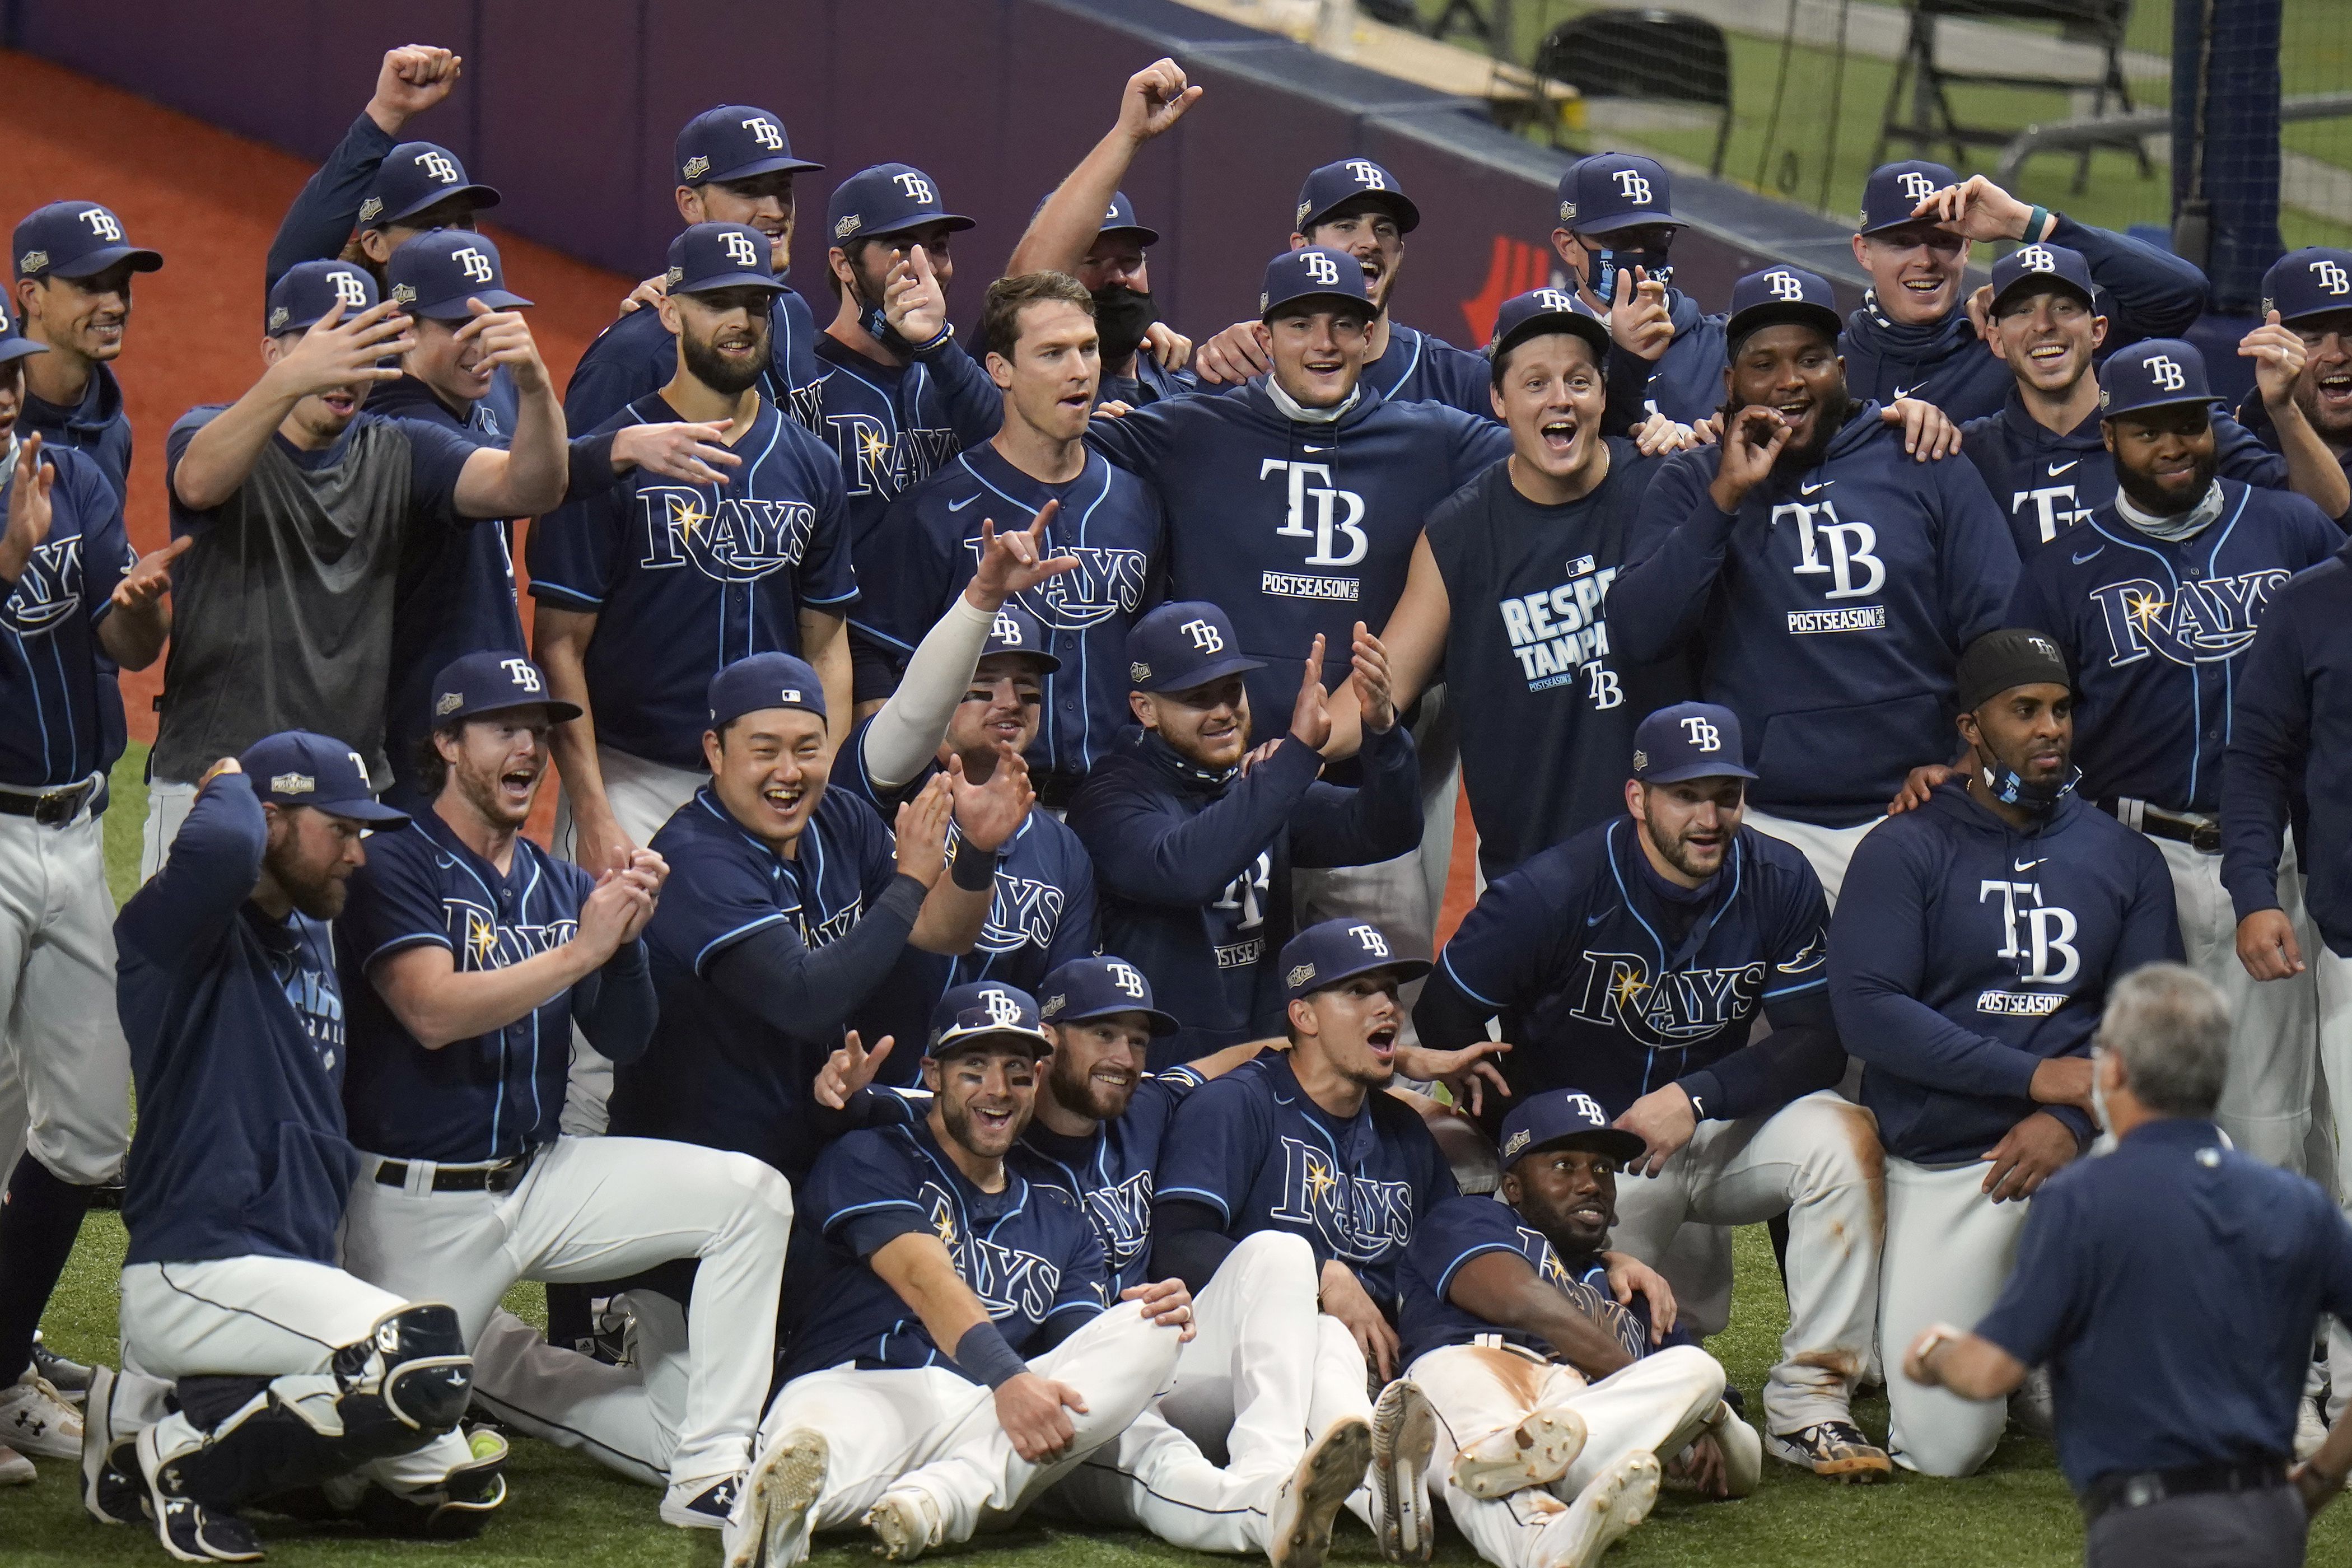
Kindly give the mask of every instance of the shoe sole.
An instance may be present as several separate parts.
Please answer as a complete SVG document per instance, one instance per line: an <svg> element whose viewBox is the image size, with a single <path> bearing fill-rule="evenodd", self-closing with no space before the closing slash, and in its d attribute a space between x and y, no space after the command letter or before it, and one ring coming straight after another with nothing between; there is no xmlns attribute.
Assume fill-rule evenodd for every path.
<svg viewBox="0 0 2352 1568"><path fill-rule="evenodd" d="M829 1445L822 1435L803 1427L785 1432L759 1459L751 1476L745 1506L748 1529L727 1559L727 1568L751 1568L755 1561L766 1568L787 1568L805 1557L805 1548L794 1550L807 1533L807 1516L821 1491L829 1468Z"/></svg>
<svg viewBox="0 0 2352 1568"><path fill-rule="evenodd" d="M1270 1568L1320 1568L1328 1554L1338 1511L1363 1480L1373 1456L1370 1426L1353 1416L1333 1425L1303 1458L1290 1483L1292 1508L1288 1523L1267 1547Z"/></svg>
<svg viewBox="0 0 2352 1568"><path fill-rule="evenodd" d="M870 1512L866 1524L878 1541L877 1553L887 1561L902 1563L915 1561L930 1548L929 1523L921 1515L919 1506L908 1500L886 1495Z"/></svg>
<svg viewBox="0 0 2352 1568"><path fill-rule="evenodd" d="M1384 1389L1376 1406L1372 1428L1372 1477L1381 1521L1380 1537L1383 1557L1391 1562L1428 1563L1433 1549L1433 1531L1425 1474L1435 1440L1435 1413L1415 1384L1400 1379Z"/></svg>
<svg viewBox="0 0 2352 1568"><path fill-rule="evenodd" d="M264 1554L257 1547L247 1552L207 1548L202 1544L200 1530L195 1547L184 1547L173 1540L170 1523L172 1510L159 1504L152 1509L153 1527L158 1541L172 1558L189 1563L259 1562ZM153 1439L154 1427L144 1428L137 1441L137 1453L141 1477L151 1497L154 1494L154 1473L162 1465Z"/></svg>
<svg viewBox="0 0 2352 1568"><path fill-rule="evenodd" d="M1589 1497L1591 1512L1598 1517L1578 1551L1549 1568L1591 1568L1612 1546L1646 1520L1654 1506L1660 1490L1662 1473L1658 1461L1651 1452L1634 1452L1591 1485L1574 1506L1584 1507Z"/></svg>
<svg viewBox="0 0 2352 1568"><path fill-rule="evenodd" d="M1765 1440L1766 1448L1776 1459L1824 1478L1846 1484L1869 1484L1892 1477L1893 1461L1885 1455L1854 1457L1843 1459L1816 1460L1809 1452L1785 1441L1778 1435L1768 1435Z"/></svg>
<svg viewBox="0 0 2352 1568"><path fill-rule="evenodd" d="M1589 1434L1582 1417L1572 1409L1539 1409L1521 1420L1517 1426L1493 1435L1458 1454L1452 1468L1452 1483L1474 1498L1490 1501L1531 1487L1548 1485L1562 1477L1581 1453Z"/></svg>

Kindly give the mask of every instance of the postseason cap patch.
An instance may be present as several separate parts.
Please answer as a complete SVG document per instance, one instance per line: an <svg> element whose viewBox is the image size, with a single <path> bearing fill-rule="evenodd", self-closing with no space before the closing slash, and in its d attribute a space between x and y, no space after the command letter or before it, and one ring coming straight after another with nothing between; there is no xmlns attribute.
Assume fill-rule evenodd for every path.
<svg viewBox="0 0 2352 1568"><path fill-rule="evenodd" d="M285 773L272 776L269 785L271 793L284 795L314 793L316 788L316 779L311 775L295 773Z"/></svg>

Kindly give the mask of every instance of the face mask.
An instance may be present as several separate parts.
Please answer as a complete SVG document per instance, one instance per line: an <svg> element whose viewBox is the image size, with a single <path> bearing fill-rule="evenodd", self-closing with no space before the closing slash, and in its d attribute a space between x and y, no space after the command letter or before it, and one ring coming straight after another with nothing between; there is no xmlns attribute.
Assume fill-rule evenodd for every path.
<svg viewBox="0 0 2352 1568"><path fill-rule="evenodd" d="M1980 768L1981 778L1997 800L2006 805L2016 805L2034 815L2046 815L2064 797L2074 790L2081 778L2080 769L2070 767L2067 773L2055 784L2038 784L2030 783L2005 763L1997 763Z"/></svg>
<svg viewBox="0 0 2352 1568"><path fill-rule="evenodd" d="M868 298L861 279L855 287L861 306L859 326L886 351L901 358L911 357L913 346L889 324L883 304Z"/></svg>
<svg viewBox="0 0 2352 1568"><path fill-rule="evenodd" d="M1107 371L1124 364L1142 346L1148 328L1159 319L1152 294L1116 285L1092 291L1100 351L1100 362Z"/></svg>
<svg viewBox="0 0 2352 1568"><path fill-rule="evenodd" d="M1591 253L1593 269L1592 291L1602 300L1614 301L1617 274L1622 271L1630 274L1636 268L1643 268L1649 279L1670 284L1673 269L1664 248L1600 248Z"/></svg>

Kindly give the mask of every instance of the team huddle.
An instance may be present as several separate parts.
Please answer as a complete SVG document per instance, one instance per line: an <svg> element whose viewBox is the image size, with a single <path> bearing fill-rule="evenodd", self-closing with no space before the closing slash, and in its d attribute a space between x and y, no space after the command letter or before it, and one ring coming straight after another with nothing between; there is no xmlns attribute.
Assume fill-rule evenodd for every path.
<svg viewBox="0 0 2352 1568"><path fill-rule="evenodd" d="M1496 1568L1585 1568L1648 1515L1663 1487L1738 1499L1772 1459L1836 1482L1973 1472L2011 1415L1903 1371L2005 1299L2032 1195L2094 1149L2104 1112L2088 1055L2111 989L2146 963L2188 962L2224 990L2235 1022L2219 1121L2240 1150L2336 1189L2352 1079L2352 842L2330 776L2352 761L2352 251L2303 249L2276 263L2234 418L2188 342L2205 281L2187 262L1920 161L1870 174L1853 251L1875 286L1850 316L1801 268L1750 273L1717 313L1673 287L1671 176L1646 157L1595 154L1559 181L1556 284L1509 300L1475 352L1396 319L1413 201L1369 159L1312 169L1292 213L1265 215L1259 316L1190 341L1159 320L1127 169L1202 96L1167 59L1128 82L1115 126L1043 200L965 341L949 323L958 213L921 167L887 163L839 180L808 245L783 120L753 105L698 114L676 142L677 238L559 390L478 216L499 195L406 128L459 79L447 50L409 46L286 218L269 255L258 377L164 437L172 543L142 558L123 529L132 436L116 379L136 276L164 265L98 202L56 202L17 225L0 346L5 490L0 1061L0 1481L78 1458L85 1508L192 1563L257 1560L257 1511L436 1538L497 1531L511 1441L562 1444L658 1490L663 1521L720 1531L730 1568L797 1563L819 1533L864 1531L902 1563L1036 1514L1316 1568L1345 1509L1400 1563L1429 1560L1439 1509ZM120 1366L65 1362L36 1332L94 1190L122 1178ZM1700 1342L1730 1321L1730 1227L1772 1223L1790 1311L1780 1359L1751 1411ZM114 911L99 817L126 733L118 673L164 660L139 891ZM2352 1392L2341 1329L2277 1439L2308 1452ZM1476 904L1433 952L1462 795L1477 828ZM520 1279L548 1285L547 1333L500 1306ZM1857 1389L1885 1382L1886 1445L1854 1424ZM555 773L553 846L524 835ZM1975 242L2012 245L1969 293Z"/></svg>

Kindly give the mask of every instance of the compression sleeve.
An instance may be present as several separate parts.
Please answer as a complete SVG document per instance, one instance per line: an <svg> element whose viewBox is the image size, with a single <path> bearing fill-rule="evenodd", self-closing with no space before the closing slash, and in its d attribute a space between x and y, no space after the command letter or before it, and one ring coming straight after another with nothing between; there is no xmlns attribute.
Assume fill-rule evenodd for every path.
<svg viewBox="0 0 2352 1568"><path fill-rule="evenodd" d="M919 881L899 875L846 933L822 947L807 948L784 921L766 926L729 945L708 963L707 978L725 995L774 1028L804 1038L829 1038L887 976L904 950L928 890Z"/></svg>
<svg viewBox="0 0 2352 1568"><path fill-rule="evenodd" d="M897 689L866 729L863 742L865 771L878 791L892 791L912 781L934 757L985 647L994 616L959 595L915 649Z"/></svg>
<svg viewBox="0 0 2352 1568"><path fill-rule="evenodd" d="M616 1063L633 1062L644 1054L657 1018L657 1005L645 942L641 939L626 942L573 993L572 1013L595 1050Z"/></svg>
<svg viewBox="0 0 2352 1568"><path fill-rule="evenodd" d="M1178 1277L1197 1298L1204 1289L1236 1243L1223 1232L1223 1220L1207 1205L1180 1199L1156 1201L1151 1215L1152 1273L1158 1278Z"/></svg>

